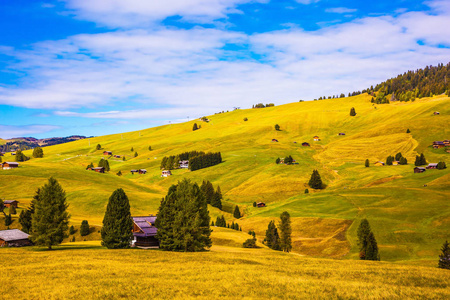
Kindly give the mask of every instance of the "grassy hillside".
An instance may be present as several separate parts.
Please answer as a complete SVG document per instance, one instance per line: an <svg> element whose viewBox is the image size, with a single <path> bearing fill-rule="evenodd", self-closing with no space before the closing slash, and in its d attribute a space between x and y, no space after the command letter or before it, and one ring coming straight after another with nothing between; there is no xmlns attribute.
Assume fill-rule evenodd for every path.
<svg viewBox="0 0 450 300"><path fill-rule="evenodd" d="M450 161L445 149L434 149L430 147L433 140L450 139L450 98L442 96L386 105L373 105L368 94L355 97L295 103L270 108L241 110L210 116L211 122L207 123L196 120L185 123L162 126L134 132L97 137L44 148L45 158L25 161L18 170L0 171L0 198L19 200L22 208L29 203L37 187L42 186L50 175L56 177L66 190L73 224L79 225L84 218L92 225L101 225L108 198L115 189L123 187L129 197L133 215L155 213L169 186L184 177L200 183L205 178L222 188L228 213L237 203L246 216L237 222L246 230L255 230L261 242L269 221L287 210L293 218L294 252L302 254L324 257L356 258L355 232L360 219L368 218L380 247L381 259L386 260L435 260L444 239L450 239L450 170L429 170L422 174L413 174L414 156L423 152L429 162ZM185 170L175 170L170 178L161 178L159 168L162 157L190 150L220 151L224 160L222 164L193 172ZM126 157L126 161L109 157L111 171L107 174L100 174L84 170L90 162L97 164L102 157L103 149ZM313 169L318 169L327 187L325 190L303 193ZM409 165L376 167L372 164L398 152L407 157ZM292 155L299 165L275 165L276 158ZM147 175L132 175L129 170L142 167L148 170ZM268 203L266 208L252 208L253 201ZM223 213L214 208L209 208L212 219ZM356 108L356 117L349 117L350 107ZM192 131L194 122L203 125L200 130ZM365 158L372 162L369 168L364 167ZM302 142L309 142L312 147L301 147ZM318 142L312 141L315 134L322 139ZM274 124L279 124L282 131L275 131ZM96 144L101 144L102 150L95 151ZM231 214L225 213L226 218L231 221ZM433 111L440 111L440 116L433 115ZM115 175L120 170L124 175L120 177ZM134 150L140 155L134 158ZM3 161L14 158L6 156ZM346 136L337 136L342 131ZM280 142L270 142L274 138Z"/></svg>
<svg viewBox="0 0 450 300"><path fill-rule="evenodd" d="M1 249L3 271L0 292L3 299L115 299L188 298L267 299L271 298L332 299L448 299L450 295L450 273L445 270L422 266L404 265L383 262L347 261L308 258L264 249L245 249L220 245L212 247L211 251L196 253L180 253L155 250L108 250L99 246L99 242L70 243L57 248L57 251L44 251L34 248Z"/></svg>

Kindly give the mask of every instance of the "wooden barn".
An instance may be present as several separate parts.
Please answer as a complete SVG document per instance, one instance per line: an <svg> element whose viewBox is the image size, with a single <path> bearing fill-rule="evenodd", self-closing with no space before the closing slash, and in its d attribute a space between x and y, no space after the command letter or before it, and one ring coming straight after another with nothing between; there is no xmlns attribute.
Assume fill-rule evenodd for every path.
<svg viewBox="0 0 450 300"><path fill-rule="evenodd" d="M9 207L14 206L16 209L18 206L18 204L19 202L15 200L4 200L3 202L5 207Z"/></svg>
<svg viewBox="0 0 450 300"><path fill-rule="evenodd" d="M114 155L114 158L121 158L121 156L119 155Z"/></svg>
<svg viewBox="0 0 450 300"><path fill-rule="evenodd" d="M14 247L31 246L33 245L31 241L29 239L29 235L22 231L18 229L11 229L7 230L1 230L0 233L0 247Z"/></svg>
<svg viewBox="0 0 450 300"><path fill-rule="evenodd" d="M19 163L15 162L4 162L0 165L3 167L1 168L5 170L17 168L19 167Z"/></svg>
<svg viewBox="0 0 450 300"><path fill-rule="evenodd" d="M104 150L103 155L112 155L112 151L105 151Z"/></svg>
<svg viewBox="0 0 450 300"><path fill-rule="evenodd" d="M133 235L132 246L137 247L159 247L159 242L156 238L157 229L155 226L156 216L150 215L151 216L137 217L132 217L133 223L133 230L132 228Z"/></svg>
<svg viewBox="0 0 450 300"><path fill-rule="evenodd" d="M105 168L103 167L95 167L91 169L94 171L100 173L105 173Z"/></svg>
<svg viewBox="0 0 450 300"><path fill-rule="evenodd" d="M262 202L259 202L255 205L259 208L262 207L266 207L266 204Z"/></svg>
<svg viewBox="0 0 450 300"><path fill-rule="evenodd" d="M304 142L303 141L302 146L306 147L310 147L310 144L306 142Z"/></svg>
<svg viewBox="0 0 450 300"><path fill-rule="evenodd" d="M378 161L373 164L376 166L384 166L385 164L385 163L381 161Z"/></svg>
<svg viewBox="0 0 450 300"><path fill-rule="evenodd" d="M315 136L313 137L314 141L320 141L320 138L317 136Z"/></svg>
<svg viewBox="0 0 450 300"><path fill-rule="evenodd" d="M436 115L440 115L440 112L436 111L432 114Z"/></svg>
<svg viewBox="0 0 450 300"><path fill-rule="evenodd" d="M276 139L272 139L272 142L278 142L278 140Z"/></svg>
<svg viewBox="0 0 450 300"><path fill-rule="evenodd" d="M438 163L429 163L429 164L427 167L426 165L426 169L437 169Z"/></svg>
<svg viewBox="0 0 450 300"><path fill-rule="evenodd" d="M414 169L414 173L422 173L426 171L427 170L423 167L415 167Z"/></svg>
<svg viewBox="0 0 450 300"><path fill-rule="evenodd" d="M338 133L339 136L345 136L345 133Z"/></svg>
<svg viewBox="0 0 450 300"><path fill-rule="evenodd" d="M182 160L184 161L179 161L179 168L184 169L188 169L189 167L189 160Z"/></svg>

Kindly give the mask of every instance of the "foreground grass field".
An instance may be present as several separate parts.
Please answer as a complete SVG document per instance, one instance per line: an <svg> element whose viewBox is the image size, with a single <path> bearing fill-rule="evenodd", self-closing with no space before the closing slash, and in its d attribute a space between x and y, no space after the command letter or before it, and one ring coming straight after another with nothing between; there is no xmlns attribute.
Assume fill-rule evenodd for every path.
<svg viewBox="0 0 450 300"><path fill-rule="evenodd" d="M339 299L450 299L450 272L432 267L398 265L384 262L366 262L308 258L293 254L287 254L266 249L247 249L225 246L213 246L211 251L196 253L178 253L149 250L132 249L128 250L108 250L99 246L99 242L67 243L52 251L46 251L38 248L0 249L2 261L2 282L0 289L1 299L114 299L131 298L135 299L200 298L214 299L218 298L233 299L241 298L254 299L280 298Z"/></svg>
<svg viewBox="0 0 450 300"><path fill-rule="evenodd" d="M220 185L224 198L225 212L209 207L211 218L224 214L228 222L237 221L244 231L254 230L261 242L270 219L278 218L282 211L289 211L293 220L293 251L302 255L357 259L356 228L362 218L368 218L379 245L381 259L393 261L415 260L420 261L435 260L444 241L450 238L450 170L429 170L422 174L413 174L414 155L424 153L428 162L446 161L450 166L450 154L443 149L433 149L430 145L435 140L450 139L450 98L443 96L420 99L414 102L377 105L370 103L370 96L366 94L353 97L296 103L268 108L241 110L210 116L211 122L207 123L197 120L185 123L162 126L139 131L93 138L44 148L45 158L26 161L16 170L0 171L0 198L20 200L20 210L28 205L36 189L44 184L50 176L56 177L67 193L72 224L79 225L84 218L92 225L101 225L108 198L115 189L123 187L129 198L133 215L156 214L161 199L171 185L185 177L199 183L204 179L210 180L215 186ZM170 178L161 178L159 168L162 157L190 150L221 151L224 163L194 172L177 169ZM84 170L90 162L98 164L104 149L126 157L126 161L109 157L111 171L107 174L100 174ZM372 164L400 151L408 159L409 165L376 167ZM326 186L325 190L310 190L310 194L304 194L312 169L318 169ZM291 166L275 165L276 158L291 155L300 164ZM233 220L231 213L235 205L239 205L245 218ZM147 168L147 175L131 175L130 169ZM254 201L267 202L267 207L258 209L251 206ZM192 131L193 122L203 125L200 130ZM357 116L349 117L350 107L356 108ZM371 167L364 168L364 159L370 159ZM103 151L95 151L96 144L101 144ZM302 142L309 142L312 147L301 147ZM280 124L281 132L274 129L274 124ZM322 141L312 141L317 134ZM19 226L15 217L13 226ZM120 170L124 176L115 175ZM346 136L337 136L342 131ZM4 161L12 158L5 156ZM25 153L31 157L31 151Z"/></svg>

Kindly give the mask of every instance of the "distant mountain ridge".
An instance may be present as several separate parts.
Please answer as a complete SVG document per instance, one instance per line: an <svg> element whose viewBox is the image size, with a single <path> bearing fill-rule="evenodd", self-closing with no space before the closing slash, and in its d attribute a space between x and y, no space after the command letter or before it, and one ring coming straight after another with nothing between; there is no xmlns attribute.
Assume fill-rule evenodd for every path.
<svg viewBox="0 0 450 300"><path fill-rule="evenodd" d="M42 147L60 144L88 138L89 137L77 135L73 135L66 137L55 137L49 138L39 139L32 137L16 137L18 138L5 139L6 143L0 146L0 151L5 152L14 151L19 149L24 150L32 148L39 146Z"/></svg>

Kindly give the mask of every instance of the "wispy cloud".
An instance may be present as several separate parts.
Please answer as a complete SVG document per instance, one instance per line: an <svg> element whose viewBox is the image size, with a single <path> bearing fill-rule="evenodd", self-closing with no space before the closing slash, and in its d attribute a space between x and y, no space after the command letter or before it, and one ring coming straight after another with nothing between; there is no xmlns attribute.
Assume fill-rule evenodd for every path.
<svg viewBox="0 0 450 300"><path fill-rule="evenodd" d="M22 137L36 134L45 133L62 128L60 126L48 125L26 125L20 126L4 125L0 125L0 138L7 139L15 137Z"/></svg>
<svg viewBox="0 0 450 300"><path fill-rule="evenodd" d="M343 7L336 7L334 8L329 8L325 9L325 12L332 13L343 14L356 12L357 10L358 9L354 9Z"/></svg>

